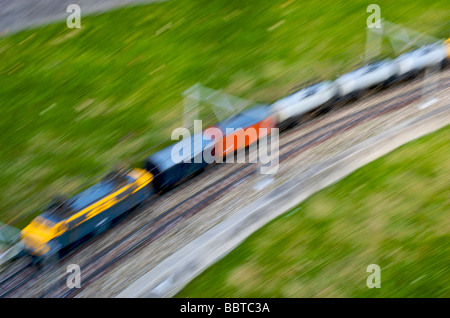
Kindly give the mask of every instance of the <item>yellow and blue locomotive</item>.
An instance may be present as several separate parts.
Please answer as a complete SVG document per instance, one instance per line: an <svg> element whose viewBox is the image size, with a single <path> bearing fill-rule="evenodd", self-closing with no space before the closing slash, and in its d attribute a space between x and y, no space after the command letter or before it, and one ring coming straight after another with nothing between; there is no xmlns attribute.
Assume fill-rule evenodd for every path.
<svg viewBox="0 0 450 318"><path fill-rule="evenodd" d="M139 204L149 197L154 192L152 185L153 175L144 169L134 169L128 172L113 172L106 176L103 180L68 200L55 200L49 204L43 213L38 216L26 227L21 232L21 243L24 251L33 256L40 262L52 262L58 259L61 249L79 241L90 234L96 235L108 229L112 221Z"/></svg>

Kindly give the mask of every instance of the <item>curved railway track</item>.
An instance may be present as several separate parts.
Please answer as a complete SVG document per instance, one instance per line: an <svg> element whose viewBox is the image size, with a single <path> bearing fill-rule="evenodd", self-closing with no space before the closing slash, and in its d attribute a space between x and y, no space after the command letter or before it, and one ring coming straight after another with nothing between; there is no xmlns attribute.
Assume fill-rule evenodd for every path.
<svg viewBox="0 0 450 318"><path fill-rule="evenodd" d="M133 229L108 245L102 250L96 253L80 266L83 274L82 285L86 287L99 277L127 260L129 260L144 247L155 240L184 219L189 218L198 213L221 197L225 196L230 189L236 187L248 178L258 172L258 167L250 164L241 164L237 165L227 165L234 169L214 182L211 182L200 190L186 197L138 227ZM404 92L326 124L320 125L319 118L315 118L281 134L280 156L279 157L280 163L285 161L294 155L323 142L352 128L377 117L405 107L421 99L423 94L427 95L450 87L450 75L440 79L438 85L431 84L425 89L410 88ZM25 264L17 270L17 266L9 266L0 281L0 297L9 297L20 296L22 290L32 288L44 280L47 275L51 276L51 269L39 270L30 264ZM76 297L83 289L67 289L66 284L66 278L63 274L51 279L51 284L35 294L34 297ZM155 202L153 196L138 209L141 213L150 209ZM70 261L70 256L78 251L74 250L63 258L58 265ZM165 195L170 196L175 196L180 192L177 187ZM346 105L330 111L335 113L351 107ZM310 129L307 133L296 136L299 132ZM93 239L94 243L100 241L102 236ZM191 181L181 187L188 187ZM395 90L396 86L388 89ZM288 136L295 136L288 140ZM162 197L156 200L164 200Z"/></svg>

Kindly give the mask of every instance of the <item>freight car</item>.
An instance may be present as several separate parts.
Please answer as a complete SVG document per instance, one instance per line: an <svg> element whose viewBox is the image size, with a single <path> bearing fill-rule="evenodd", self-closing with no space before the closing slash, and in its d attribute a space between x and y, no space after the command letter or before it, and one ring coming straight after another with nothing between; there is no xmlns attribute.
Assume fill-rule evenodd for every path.
<svg viewBox="0 0 450 318"><path fill-rule="evenodd" d="M154 174L154 189L160 193L166 192L181 182L202 172L208 165L212 163L217 156L224 156L237 150L246 147L255 142L260 138L270 133L270 129L275 127L276 123L267 106L261 106L248 109L217 124L211 127L216 129L216 131L220 131L221 139L215 140L215 135L208 136L208 130L192 135L190 138L184 139L152 155L145 159L145 169ZM205 160L206 153L212 160Z"/></svg>
<svg viewBox="0 0 450 318"><path fill-rule="evenodd" d="M398 68L395 62L389 59L367 64L355 70L340 76L335 81L336 86L337 84L339 99L348 100L359 97L364 91L378 87L384 87L390 84L397 76Z"/></svg>
<svg viewBox="0 0 450 318"><path fill-rule="evenodd" d="M271 105L271 112L276 116L279 128L281 129L288 128L297 124L299 119L305 114L314 110L318 110L325 113L338 96L338 87L333 81L323 81L303 88L292 94L277 101Z"/></svg>
<svg viewBox="0 0 450 318"><path fill-rule="evenodd" d="M439 68L443 66L444 62L447 57L447 49L445 45L440 43L434 43L434 44L423 46L418 49L403 54L396 58L395 61L398 67L397 77L400 79L410 78L415 76L421 72L425 69L432 66Z"/></svg>
<svg viewBox="0 0 450 318"><path fill-rule="evenodd" d="M21 244L24 251L30 254L40 263L50 263L59 258L60 251L66 247L78 242L90 234L97 235L109 228L112 221L148 198L153 192L151 182L153 178L152 174L142 169L135 169L127 173L121 172L111 173L100 182L68 200L57 200L49 204L45 211L37 217L26 227L21 232Z"/></svg>
<svg viewBox="0 0 450 318"><path fill-rule="evenodd" d="M266 135L270 134L272 128L276 128L276 118L272 115L268 106L258 106L245 110L238 114L225 120L220 122L213 126L214 128L218 128L221 132L223 136L222 140L218 140L216 149L217 153L216 155L226 156L239 150L247 147Z"/></svg>
<svg viewBox="0 0 450 318"><path fill-rule="evenodd" d="M212 151L213 147L210 140L205 140L202 133L193 134L190 138L184 139L172 145L161 150L145 159L145 169L154 175L154 179L153 184L156 191L160 193L166 192L180 182L203 171L205 167L209 164L204 158L203 154L207 151ZM174 157L175 152L177 158ZM197 143L200 147L196 146Z"/></svg>
<svg viewBox="0 0 450 318"><path fill-rule="evenodd" d="M288 128L298 123L301 118L307 113L312 111L320 113L357 98L362 95L365 91L379 87L384 88L389 86L393 83L406 79L414 77L429 67L441 68L449 64L450 50L450 38L444 41L423 46L415 50L403 54L394 59L386 59L364 65L354 70L340 76L332 82L330 81L321 82L304 88L294 93L275 102L270 106L272 113L276 116L280 129Z"/></svg>

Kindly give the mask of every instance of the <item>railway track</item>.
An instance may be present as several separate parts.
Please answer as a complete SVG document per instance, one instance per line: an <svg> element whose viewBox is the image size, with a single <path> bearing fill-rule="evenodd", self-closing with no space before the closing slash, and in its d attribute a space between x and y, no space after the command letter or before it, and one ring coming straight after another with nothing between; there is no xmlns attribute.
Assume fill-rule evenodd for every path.
<svg viewBox="0 0 450 318"><path fill-rule="evenodd" d="M33 297L75 297L87 286L115 267L130 259L143 248L182 221L197 214L220 198L225 196L228 192L258 172L258 166L247 164L228 165L232 170L215 182L211 182L200 190L186 197L143 224L127 233L91 257L80 266L83 274L83 289L74 289L68 290L66 286L66 277L52 277L50 286L36 293ZM314 119L281 134L280 157L280 163L284 162L293 156L370 120L403 108L421 99L424 94L431 94L450 87L450 75L439 80L439 85L431 85L427 90L418 90L413 87L404 92L365 108L356 111L331 122L321 125L321 119ZM46 275L51 275L49 270L40 271L31 265L7 274L0 281L0 297L7 297L22 296L21 291L32 288L40 283ZM149 210L154 202L152 197L139 209L139 213ZM177 196L180 191L176 189L167 194L170 196ZM332 113L339 112L352 107L350 106L335 109ZM68 254L59 264L68 262L72 254ZM188 182L183 188L188 188L192 182ZM102 236L93 241L101 241ZM224 167L211 167L220 169ZM302 133L305 129L307 133Z"/></svg>

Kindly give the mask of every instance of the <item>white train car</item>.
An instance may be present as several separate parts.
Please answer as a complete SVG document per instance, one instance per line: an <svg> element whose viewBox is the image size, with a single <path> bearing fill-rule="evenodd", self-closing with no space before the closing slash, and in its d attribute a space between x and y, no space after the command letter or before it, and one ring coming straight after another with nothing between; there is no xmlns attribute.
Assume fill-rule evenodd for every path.
<svg viewBox="0 0 450 318"><path fill-rule="evenodd" d="M447 49L444 43L435 43L434 44L423 46L418 49L402 54L394 60L398 67L398 72L397 74L398 78L403 79L415 76L416 75L425 69L435 65L438 69L442 67L447 56Z"/></svg>
<svg viewBox="0 0 450 318"><path fill-rule="evenodd" d="M301 116L311 111L318 109L326 110L328 105L335 100L338 91L336 85L331 81L324 81L306 87L288 96L277 101L271 105L271 112L276 116L279 127L288 127L296 123Z"/></svg>
<svg viewBox="0 0 450 318"><path fill-rule="evenodd" d="M386 85L393 81L397 76L398 70L397 64L394 61L387 59L365 65L355 70L340 76L334 81L338 88L338 94L341 99L352 98L358 97L360 93L368 89Z"/></svg>
<svg viewBox="0 0 450 318"><path fill-rule="evenodd" d="M401 55L394 59L387 59L367 64L340 76L333 81L324 81L303 88L292 94L277 101L270 106L271 113L276 116L279 128L285 128L297 124L304 114L314 111L324 112L335 106L359 97L363 93L368 90L378 88L384 88L397 81L417 74L428 67L434 66L442 67L449 62L450 52L450 38L445 41L424 46L416 50Z"/></svg>

